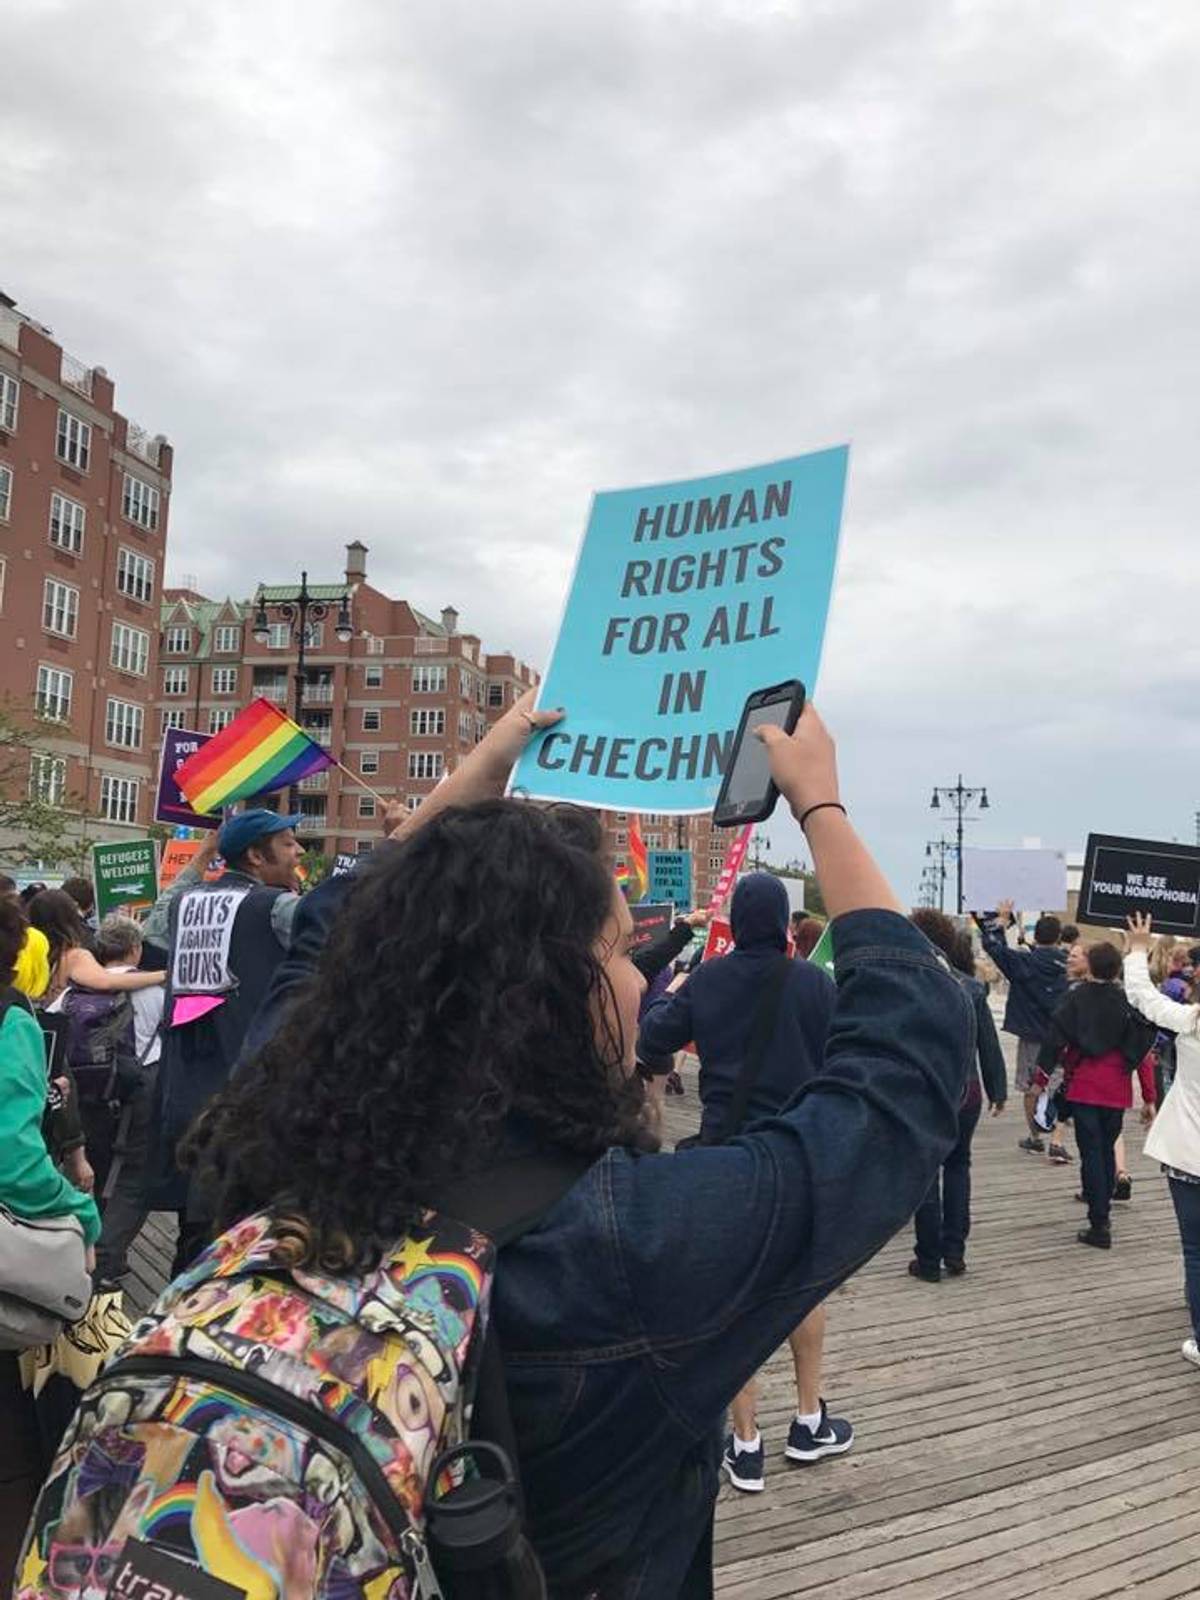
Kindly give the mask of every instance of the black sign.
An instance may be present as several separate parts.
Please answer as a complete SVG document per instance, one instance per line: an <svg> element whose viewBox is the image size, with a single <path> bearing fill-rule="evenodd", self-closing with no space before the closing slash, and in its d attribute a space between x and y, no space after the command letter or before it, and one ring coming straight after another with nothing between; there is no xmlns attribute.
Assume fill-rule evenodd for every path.
<svg viewBox="0 0 1200 1600"><path fill-rule="evenodd" d="M1088 839L1077 913L1082 922L1121 927L1131 913L1150 913L1158 931L1187 935L1200 932L1200 848L1179 844L1091 834Z"/></svg>
<svg viewBox="0 0 1200 1600"><path fill-rule="evenodd" d="M671 929L673 918L673 907L671 903L643 902L630 906L634 927L633 948L637 949L655 941Z"/></svg>
<svg viewBox="0 0 1200 1600"><path fill-rule="evenodd" d="M116 1569L106 1592L109 1597L128 1597L132 1600L246 1600L247 1591L205 1573L192 1564L151 1545L131 1537L126 1540L116 1561Z"/></svg>

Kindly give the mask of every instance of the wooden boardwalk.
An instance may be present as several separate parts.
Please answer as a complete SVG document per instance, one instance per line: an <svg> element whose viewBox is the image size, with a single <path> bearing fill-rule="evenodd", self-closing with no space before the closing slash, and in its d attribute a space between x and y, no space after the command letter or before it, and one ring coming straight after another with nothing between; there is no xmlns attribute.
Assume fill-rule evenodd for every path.
<svg viewBox="0 0 1200 1600"><path fill-rule="evenodd" d="M781 1449L795 1398L786 1350L765 1374L760 1420L768 1450L767 1489L755 1497L722 1489L717 1526L717 1593L746 1600L820 1595L821 1600L967 1600L1012 1600L1053 1595L1065 1600L1200 1598L1200 1374L1178 1355L1187 1327L1177 1233L1165 1182L1142 1155L1135 1115L1125 1119L1135 1180L1133 1203L1114 1207L1114 1248L1108 1255L1079 1246L1078 1168L1055 1169L1015 1148L1022 1131L1015 1104L999 1119L982 1120L976 1140L974 1224L965 1278L927 1286L907 1276L910 1236L903 1233L831 1299L825 1386L827 1398L857 1429L853 1452L811 1468L788 1467ZM169 1264L171 1219L156 1217L139 1247L129 1300L143 1303ZM666 1102L671 1136L694 1129L697 1105L694 1073L686 1070L687 1096Z"/></svg>

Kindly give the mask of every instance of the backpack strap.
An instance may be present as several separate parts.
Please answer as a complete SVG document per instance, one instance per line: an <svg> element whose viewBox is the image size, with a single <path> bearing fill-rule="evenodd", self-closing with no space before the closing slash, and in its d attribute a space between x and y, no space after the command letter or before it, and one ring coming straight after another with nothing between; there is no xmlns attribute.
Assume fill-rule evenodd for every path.
<svg viewBox="0 0 1200 1600"><path fill-rule="evenodd" d="M438 1191L435 1202L437 1209L488 1234L498 1252L534 1229L595 1162L586 1157L532 1155L514 1158ZM505 1452L519 1487L519 1452L507 1392L502 1349L494 1319L490 1316L477 1370L470 1434L499 1446Z"/></svg>
<svg viewBox="0 0 1200 1600"><path fill-rule="evenodd" d="M786 980L792 963L789 957L780 952L760 992L744 1058L730 1100L717 1142L723 1142L735 1136L741 1129L769 1047L775 1034Z"/></svg>

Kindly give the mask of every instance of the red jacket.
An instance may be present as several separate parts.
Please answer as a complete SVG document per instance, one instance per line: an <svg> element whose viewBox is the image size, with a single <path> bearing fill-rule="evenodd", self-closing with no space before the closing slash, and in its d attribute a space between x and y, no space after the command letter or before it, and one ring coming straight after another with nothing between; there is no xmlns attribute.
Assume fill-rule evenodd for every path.
<svg viewBox="0 0 1200 1600"><path fill-rule="evenodd" d="M1067 1100L1075 1103L1127 1110L1133 1105L1132 1084L1133 1073L1119 1050L1112 1050L1101 1056L1071 1059L1073 1052L1064 1052L1064 1062L1066 1073L1064 1091ZM1153 1105L1157 1101L1152 1056L1148 1054L1137 1067L1143 1103Z"/></svg>

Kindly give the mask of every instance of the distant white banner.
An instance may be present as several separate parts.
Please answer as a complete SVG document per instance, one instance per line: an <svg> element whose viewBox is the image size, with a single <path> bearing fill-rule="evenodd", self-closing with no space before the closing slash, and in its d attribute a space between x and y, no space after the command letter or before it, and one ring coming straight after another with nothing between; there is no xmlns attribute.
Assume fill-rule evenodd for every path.
<svg viewBox="0 0 1200 1600"><path fill-rule="evenodd" d="M1065 854L1060 851L1040 849L965 848L963 852L964 905L972 911L993 910L1000 900L1011 900L1018 910L1060 912L1067 909L1067 875Z"/></svg>

